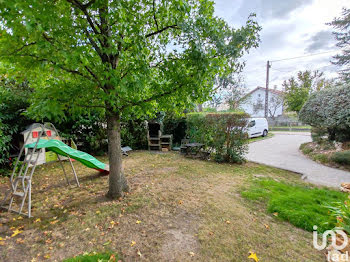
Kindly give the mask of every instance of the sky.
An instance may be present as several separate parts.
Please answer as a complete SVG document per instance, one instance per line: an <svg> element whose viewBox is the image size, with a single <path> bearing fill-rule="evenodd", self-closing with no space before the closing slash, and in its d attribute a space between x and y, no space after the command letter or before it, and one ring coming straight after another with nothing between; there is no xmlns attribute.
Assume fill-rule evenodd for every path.
<svg viewBox="0 0 350 262"><path fill-rule="evenodd" d="M250 13L254 13L257 15L256 19L261 27L260 36L261 41L259 47L252 50L241 59L246 62L243 74L247 90L251 90L258 86L266 86L266 64L267 60L272 61L270 72L270 88L276 87L281 90L283 81L286 80L301 70L316 70L323 71L326 77L331 78L338 77L337 71L337 67L330 62L333 56L339 52L339 48L335 46L336 42L332 34L333 28L326 24L341 15L342 7L350 7L350 0L214 0L216 15L225 19L228 24L236 28L244 25ZM314 54L323 53L323 54L296 59L272 62L277 60Z"/></svg>

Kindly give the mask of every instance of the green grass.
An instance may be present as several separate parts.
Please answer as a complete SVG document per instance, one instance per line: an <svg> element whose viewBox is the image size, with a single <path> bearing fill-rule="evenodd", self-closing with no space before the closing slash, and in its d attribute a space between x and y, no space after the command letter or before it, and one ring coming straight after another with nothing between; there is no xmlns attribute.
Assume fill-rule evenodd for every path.
<svg viewBox="0 0 350 262"><path fill-rule="evenodd" d="M65 259L64 262L99 262L118 261L118 256L111 253L98 253L92 252L94 253L90 253L77 256L73 258Z"/></svg>
<svg viewBox="0 0 350 262"><path fill-rule="evenodd" d="M343 201L347 198L347 194L332 190L323 188L323 189L299 185L292 185L270 179L262 179L258 180L253 180L251 185L241 193L244 198L255 201L266 203L268 212L273 213L279 218L308 231L313 231L313 226L317 224L319 233L334 227L336 222L334 218L330 216L328 210L325 206L336 202Z"/></svg>
<svg viewBox="0 0 350 262"><path fill-rule="evenodd" d="M311 126L310 126L304 125L306 126L289 126L291 127L287 126L273 126L269 128L290 128L294 129L292 128L301 129L311 129Z"/></svg>
<svg viewBox="0 0 350 262"><path fill-rule="evenodd" d="M267 139L273 137L274 135L273 133L269 132L267 136L263 137L262 136L251 138L249 139L249 143L255 142L261 140Z"/></svg>

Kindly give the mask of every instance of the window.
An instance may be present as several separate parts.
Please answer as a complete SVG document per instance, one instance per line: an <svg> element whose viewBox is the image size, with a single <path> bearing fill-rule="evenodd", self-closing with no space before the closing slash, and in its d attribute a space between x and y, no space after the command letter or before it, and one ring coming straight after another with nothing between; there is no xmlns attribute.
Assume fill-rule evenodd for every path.
<svg viewBox="0 0 350 262"><path fill-rule="evenodd" d="M34 138L38 138L38 132L37 131L33 131L32 134L33 139Z"/></svg>
<svg viewBox="0 0 350 262"><path fill-rule="evenodd" d="M248 125L248 127L254 127L256 123L255 124L255 120L251 121Z"/></svg>

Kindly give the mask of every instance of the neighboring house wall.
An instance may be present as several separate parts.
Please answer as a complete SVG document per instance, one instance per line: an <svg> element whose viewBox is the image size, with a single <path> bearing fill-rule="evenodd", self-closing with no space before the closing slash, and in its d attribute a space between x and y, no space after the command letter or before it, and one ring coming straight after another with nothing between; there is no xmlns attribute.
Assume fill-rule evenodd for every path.
<svg viewBox="0 0 350 262"><path fill-rule="evenodd" d="M247 113L253 117L265 117L265 88L259 87L251 92L242 99L240 103L240 108ZM276 117L283 114L283 92L275 90L269 90L269 112L268 117Z"/></svg>

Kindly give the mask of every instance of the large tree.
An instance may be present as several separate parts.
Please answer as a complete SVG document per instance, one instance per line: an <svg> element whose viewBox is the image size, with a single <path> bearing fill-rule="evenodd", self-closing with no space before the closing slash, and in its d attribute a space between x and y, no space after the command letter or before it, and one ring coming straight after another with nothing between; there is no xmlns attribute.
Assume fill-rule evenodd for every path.
<svg viewBox="0 0 350 262"><path fill-rule="evenodd" d="M282 84L284 88L285 94L284 98L288 110L291 111L299 112L309 97L313 92L318 91L324 88L330 87L332 81L324 79L323 72L306 70L307 71L299 71L296 78L292 77L286 81Z"/></svg>
<svg viewBox="0 0 350 262"><path fill-rule="evenodd" d="M342 12L342 16L334 19L329 25L333 26L336 31L333 33L337 41L338 41L337 46L342 48L342 53L335 56L333 63L337 65L341 66L341 73L343 77L346 81L350 81L350 9L344 8Z"/></svg>
<svg viewBox="0 0 350 262"><path fill-rule="evenodd" d="M15 65L17 69L25 73L35 90L30 113L48 118L62 118L68 110L72 113L80 113L91 108L100 108L106 116L110 170L108 198L119 198L127 188L127 183L122 171L122 164L120 144L120 119L166 108L171 109L181 108L205 101L210 93L215 76L238 66L237 58L243 55L245 51L258 45L258 32L260 28L250 16L245 26L235 29L228 26L225 21L214 16L214 2L207 0L128 0L115 1L109 0L13 0L0 2L0 25L1 29L0 52L2 60Z"/></svg>

